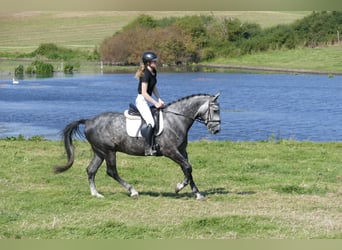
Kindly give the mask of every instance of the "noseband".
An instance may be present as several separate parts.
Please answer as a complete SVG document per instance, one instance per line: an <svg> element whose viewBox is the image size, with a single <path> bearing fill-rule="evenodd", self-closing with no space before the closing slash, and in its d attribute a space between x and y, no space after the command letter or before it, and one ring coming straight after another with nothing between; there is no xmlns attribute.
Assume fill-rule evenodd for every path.
<svg viewBox="0 0 342 250"><path fill-rule="evenodd" d="M219 104L214 102L210 102L209 101L208 106L206 113L207 113L207 117L204 119L201 117L194 119L197 120L197 121L206 125L211 122L218 122L220 125L221 121L220 119L213 119L214 114L213 113L212 109L215 110L219 110Z"/></svg>

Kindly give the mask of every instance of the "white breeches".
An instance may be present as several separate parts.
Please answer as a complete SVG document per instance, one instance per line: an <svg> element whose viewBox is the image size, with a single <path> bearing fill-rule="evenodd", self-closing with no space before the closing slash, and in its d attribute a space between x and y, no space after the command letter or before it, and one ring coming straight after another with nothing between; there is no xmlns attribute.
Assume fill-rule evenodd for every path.
<svg viewBox="0 0 342 250"><path fill-rule="evenodd" d="M139 93L136 99L136 106L138 109L144 120L146 121L147 125L150 124L154 129L155 123L153 117L151 113L151 111L147 101L146 102L145 98L140 94Z"/></svg>

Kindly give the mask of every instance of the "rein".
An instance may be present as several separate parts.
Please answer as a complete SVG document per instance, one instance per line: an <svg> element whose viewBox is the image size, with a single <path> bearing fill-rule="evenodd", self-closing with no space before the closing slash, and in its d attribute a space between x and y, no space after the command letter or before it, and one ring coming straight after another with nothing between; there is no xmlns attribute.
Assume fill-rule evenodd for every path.
<svg viewBox="0 0 342 250"><path fill-rule="evenodd" d="M165 110L167 109L162 109L162 111L166 113L170 113L175 115L184 117L189 119L193 121L197 121L198 122L206 125L210 122L217 122L221 123L221 120L215 120L211 119L210 105L214 105L212 104L218 105L215 103L209 102L207 111L209 119L204 119L200 117L198 118L193 118L177 112L171 111Z"/></svg>
<svg viewBox="0 0 342 250"><path fill-rule="evenodd" d="M191 117L189 117L183 114L172 111L169 111L165 109L163 109L161 110L165 113L170 113L175 115L184 117L190 119L194 121L199 120L197 119L199 118L195 119Z"/></svg>

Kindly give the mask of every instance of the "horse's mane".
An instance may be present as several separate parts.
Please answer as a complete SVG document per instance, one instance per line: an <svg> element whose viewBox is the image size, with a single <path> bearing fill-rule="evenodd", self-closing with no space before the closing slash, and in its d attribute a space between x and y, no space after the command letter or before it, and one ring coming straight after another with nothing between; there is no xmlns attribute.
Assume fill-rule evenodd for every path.
<svg viewBox="0 0 342 250"><path fill-rule="evenodd" d="M199 96L212 96L208 94L192 94L194 95L190 95L185 97L180 98L177 100L171 102L164 106L166 107L163 108L166 108L175 103L177 103L184 100L187 100L194 97Z"/></svg>

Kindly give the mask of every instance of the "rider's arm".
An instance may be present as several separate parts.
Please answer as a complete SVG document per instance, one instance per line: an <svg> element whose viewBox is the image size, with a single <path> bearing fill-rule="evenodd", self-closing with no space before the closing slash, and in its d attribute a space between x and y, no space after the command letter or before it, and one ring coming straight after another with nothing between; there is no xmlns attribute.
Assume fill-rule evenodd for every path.
<svg viewBox="0 0 342 250"><path fill-rule="evenodd" d="M154 86L153 92L156 97L157 97L158 101L158 102L162 107L164 105L164 101L160 98L159 92L157 88L157 86Z"/></svg>
<svg viewBox="0 0 342 250"><path fill-rule="evenodd" d="M140 83L142 84L141 87L141 93L145 99L147 101L151 103L155 106L156 106L157 108L159 103L154 100L148 93L147 91L148 83L144 82Z"/></svg>

